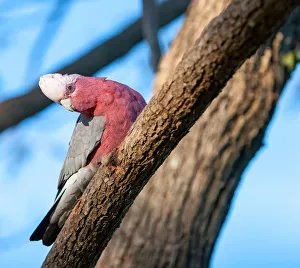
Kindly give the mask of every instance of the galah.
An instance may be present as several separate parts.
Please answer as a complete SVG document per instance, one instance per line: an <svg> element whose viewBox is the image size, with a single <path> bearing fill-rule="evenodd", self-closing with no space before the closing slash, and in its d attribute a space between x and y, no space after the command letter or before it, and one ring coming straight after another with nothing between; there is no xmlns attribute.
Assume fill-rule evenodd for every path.
<svg viewBox="0 0 300 268"><path fill-rule="evenodd" d="M39 85L43 93L51 100L61 105L68 110L80 113L69 144L69 148L59 177L58 186L58 192L53 205L47 214L30 237L30 241L35 241L42 240L43 244L49 246L54 242L61 229L70 213L95 173L97 168L109 153L118 146L125 136L133 123L146 104L144 99L138 92L123 84L103 78L93 77L87 77L76 74L63 75L56 73L44 75L40 77Z"/></svg>

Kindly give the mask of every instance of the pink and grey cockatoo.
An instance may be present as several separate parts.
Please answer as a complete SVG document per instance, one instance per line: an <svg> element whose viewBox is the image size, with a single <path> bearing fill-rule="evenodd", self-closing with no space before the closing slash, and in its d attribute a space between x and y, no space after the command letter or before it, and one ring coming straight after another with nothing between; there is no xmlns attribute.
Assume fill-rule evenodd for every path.
<svg viewBox="0 0 300 268"><path fill-rule="evenodd" d="M82 76L77 74L63 75L57 73L45 75L40 78L39 85L43 93L50 99L66 108L67 110L79 112L80 114L70 141L66 158L59 177L58 188L58 192L53 205L47 214L30 237L30 241L35 241L42 240L44 245L52 245L70 213L96 171L102 159L110 153L113 149L117 147L124 138L133 123L146 104L144 99L138 92L123 84L103 78Z"/></svg>

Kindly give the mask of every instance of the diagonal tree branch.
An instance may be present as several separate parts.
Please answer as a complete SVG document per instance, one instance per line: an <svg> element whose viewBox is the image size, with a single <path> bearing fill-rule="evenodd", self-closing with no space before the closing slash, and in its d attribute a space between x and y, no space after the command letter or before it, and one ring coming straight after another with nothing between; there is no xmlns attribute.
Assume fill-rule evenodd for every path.
<svg viewBox="0 0 300 268"><path fill-rule="evenodd" d="M227 9L210 23L196 43L185 55L170 78L144 109L125 139L115 152L111 154L109 160L101 166L84 193L81 200L73 210L44 263L42 267L89 267L95 265L96 261L136 197L149 179L195 122L203 113L212 100L216 97L237 68L280 26L294 8L300 4L300 0L266 0L262 2L258 0L233 0Z"/></svg>
<svg viewBox="0 0 300 268"><path fill-rule="evenodd" d="M297 51L300 40L300 9L298 8L291 14L283 27L267 42L262 45L255 54L242 65L219 95L208 108L155 173L136 199L123 220L121 226L116 230L95 267L119 267L126 268L141 267L145 268L180 267L209 267L212 251L223 223L227 217L231 202L245 167L263 144L265 130L271 119L283 88L298 60ZM192 46L199 34L212 18L216 17L229 4L229 0L210 1L202 0L193 0L183 26L173 42L171 48L160 63L161 75L156 75L156 79L170 76L184 52ZM287 67L282 59L292 53L295 57L295 63L293 59ZM155 89L160 90L160 81L156 81Z"/></svg>
<svg viewBox="0 0 300 268"><path fill-rule="evenodd" d="M142 40L142 25L141 18L139 18L120 33L96 47L75 61L59 70L55 72L66 73L79 73L83 75L90 76L94 75L98 71L105 66L111 63L115 60L125 55L130 51L130 49ZM49 106L51 103L41 92L37 85L24 95L0 103L0 114L4 114L6 115L0 118L0 133L6 129L15 125L27 118L34 115ZM171 0L164 2L158 7L159 23L159 27L163 27L180 15L185 12L189 1L174 0Z"/></svg>

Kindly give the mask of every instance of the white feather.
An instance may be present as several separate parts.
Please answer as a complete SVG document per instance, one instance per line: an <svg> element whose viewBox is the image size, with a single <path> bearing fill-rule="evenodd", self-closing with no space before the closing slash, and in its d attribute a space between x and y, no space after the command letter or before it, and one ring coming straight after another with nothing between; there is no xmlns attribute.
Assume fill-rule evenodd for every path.
<svg viewBox="0 0 300 268"><path fill-rule="evenodd" d="M55 102L60 102L64 97L66 90L67 85L75 82L78 77L81 77L78 74L64 75L57 73L53 74L48 74L41 76L39 81L39 85L43 93L50 99Z"/></svg>

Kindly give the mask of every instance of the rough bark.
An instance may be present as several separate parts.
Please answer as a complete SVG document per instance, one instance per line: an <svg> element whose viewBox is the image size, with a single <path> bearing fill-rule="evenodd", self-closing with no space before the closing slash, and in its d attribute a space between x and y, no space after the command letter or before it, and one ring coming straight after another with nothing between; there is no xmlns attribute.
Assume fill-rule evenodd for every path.
<svg viewBox="0 0 300 268"><path fill-rule="evenodd" d="M184 56L172 75L158 93L154 96L138 118L125 139L118 148L98 170L82 197L81 201L76 205L44 262L43 267L84 267L93 266L138 194L149 179L195 122L203 113L212 100L217 96L232 74L278 27L286 18L291 11L298 5L300 1L287 1L269 0L262 3L258 0L244 1L233 0L227 9L210 23L196 43ZM284 3L285 9L281 10Z"/></svg>
<svg viewBox="0 0 300 268"><path fill-rule="evenodd" d="M120 33L94 48L78 59L59 70L55 70L55 72L64 73L79 73L82 75L91 76L105 66L129 52L131 48L141 41L142 41L142 25L141 18L139 18ZM21 96L0 103L0 114L5 115L0 118L0 133L6 129L19 123L23 120L34 115L49 106L52 102L42 94L38 86L37 85L27 93ZM158 5L159 27L163 27L170 22L183 13L184 13L188 5L189 1L175 0L170 0Z"/></svg>
<svg viewBox="0 0 300 268"><path fill-rule="evenodd" d="M298 8L272 40L260 48L258 52L239 69L221 93L212 103L186 136L180 142L142 191L137 198L101 256L96 267L120 267L124 268L145 267L208 267L214 245L231 204L232 198L245 168L261 145L265 130L269 123L281 92L293 68L285 68L280 64L282 56L298 47L300 39L300 12ZM192 3L183 27L174 41L168 53L162 59L155 83L155 91L159 90L161 85L173 71L183 54L188 49L209 21L223 10L229 2L228 0L210 1L196 0Z"/></svg>

